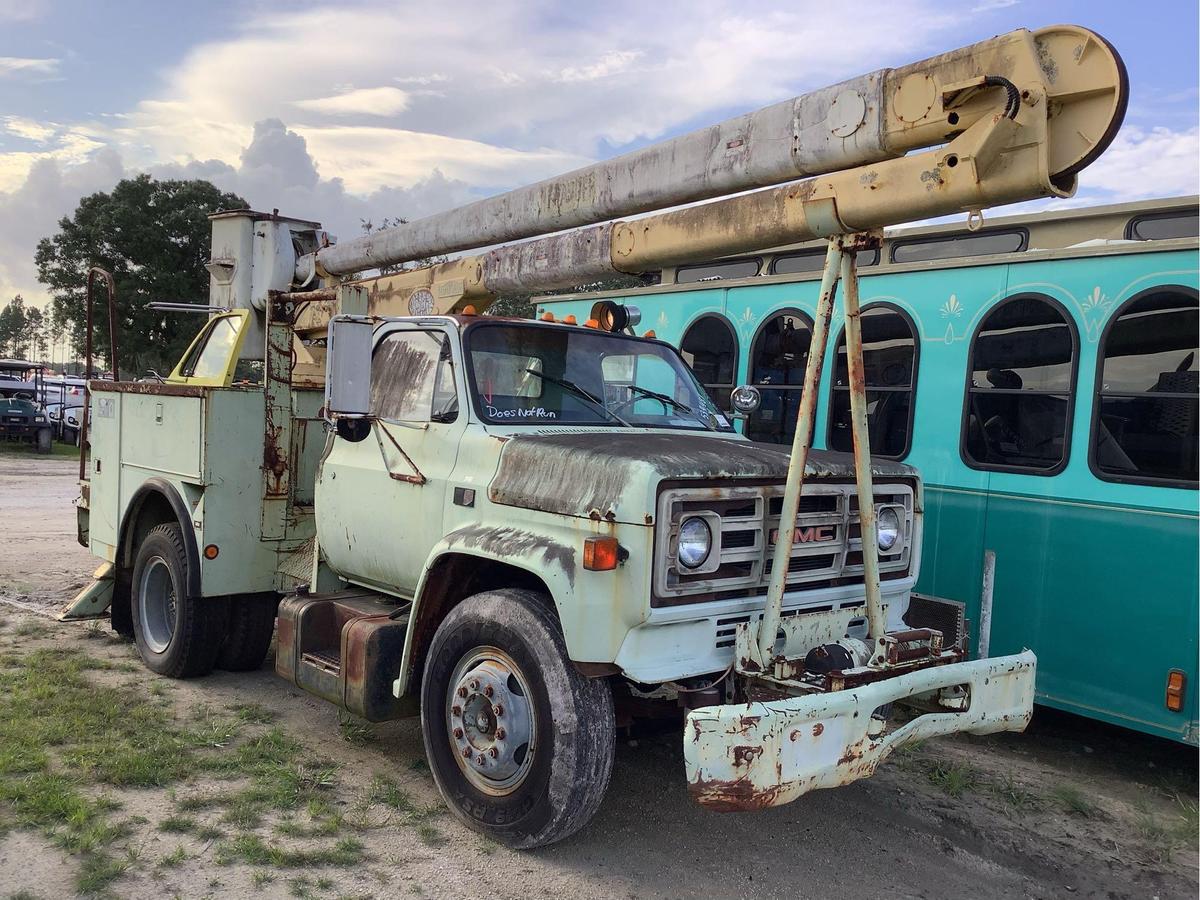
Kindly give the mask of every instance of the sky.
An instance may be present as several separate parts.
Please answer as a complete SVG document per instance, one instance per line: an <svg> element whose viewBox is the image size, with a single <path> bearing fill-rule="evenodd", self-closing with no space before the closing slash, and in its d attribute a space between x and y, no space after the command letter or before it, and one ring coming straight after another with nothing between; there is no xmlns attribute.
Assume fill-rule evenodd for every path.
<svg viewBox="0 0 1200 900"><path fill-rule="evenodd" d="M894 0L845 6L825 0L666 0L585 4L563 0L480 0L473 2L214 0L0 0L0 304L16 293L39 305L47 300L33 264L33 249L83 197L142 171L158 177L203 177L246 198L252 206L319 221L342 238L359 234L362 221L401 216L414 219L548 176L875 69L904 64L1020 27L1068 22L1096 29L1116 46L1129 68L1131 99L1124 127L1107 154L1081 174L1079 194L1061 205L1082 205L1198 192L1198 28L1196 0L1133 3L1039 0Z"/></svg>

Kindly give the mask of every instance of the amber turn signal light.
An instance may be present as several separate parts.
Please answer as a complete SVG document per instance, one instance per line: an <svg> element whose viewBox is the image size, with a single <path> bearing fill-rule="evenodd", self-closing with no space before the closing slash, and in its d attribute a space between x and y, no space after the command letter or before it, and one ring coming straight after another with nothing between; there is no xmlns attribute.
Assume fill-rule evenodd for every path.
<svg viewBox="0 0 1200 900"><path fill-rule="evenodd" d="M1171 711L1178 712L1183 709L1186 684L1186 676L1181 670L1171 670L1168 674L1166 693L1166 706Z"/></svg>
<svg viewBox="0 0 1200 900"><path fill-rule="evenodd" d="M205 547L203 551L204 557L208 560L213 560L217 558L219 554L219 550L218 546L214 544L210 544Z"/></svg>
<svg viewBox="0 0 1200 900"><path fill-rule="evenodd" d="M596 571L605 571L615 569L619 562L619 545L616 537L606 536L593 536L584 540L583 565L585 569Z"/></svg>

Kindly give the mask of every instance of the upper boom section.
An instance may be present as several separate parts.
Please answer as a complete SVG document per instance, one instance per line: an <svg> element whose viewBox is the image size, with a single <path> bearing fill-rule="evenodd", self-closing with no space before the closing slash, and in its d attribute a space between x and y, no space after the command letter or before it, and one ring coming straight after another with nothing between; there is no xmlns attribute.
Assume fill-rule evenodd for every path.
<svg viewBox="0 0 1200 900"><path fill-rule="evenodd" d="M1022 29L896 69L883 69L536 184L322 249L300 261L297 269L302 283L315 271L334 276L527 238L902 157L915 150L943 144L1003 108L1014 119L1017 106L1040 107L1035 116L1050 123L1043 168L1057 193L1072 193L1075 173L1092 161L1111 141L1123 118L1128 90L1124 68L1113 47L1093 32L1074 26L1054 26L1033 32ZM899 222L932 214L915 207L896 211Z"/></svg>

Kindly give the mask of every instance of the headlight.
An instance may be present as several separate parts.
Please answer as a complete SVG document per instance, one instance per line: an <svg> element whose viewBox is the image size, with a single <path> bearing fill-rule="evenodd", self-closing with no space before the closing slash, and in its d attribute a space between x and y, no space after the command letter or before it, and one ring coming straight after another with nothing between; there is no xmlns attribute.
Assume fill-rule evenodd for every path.
<svg viewBox="0 0 1200 900"><path fill-rule="evenodd" d="M36 422L45 422L46 420L45 416L39 414L34 416Z"/></svg>
<svg viewBox="0 0 1200 900"><path fill-rule="evenodd" d="M690 569L696 568L702 565L708 557L711 550L712 540L712 534L709 526L703 518L693 517L684 521L680 528L677 546L677 558L682 565Z"/></svg>
<svg viewBox="0 0 1200 900"><path fill-rule="evenodd" d="M884 507L878 510L877 519L877 538L878 546L881 551L889 551L895 546L901 535L901 522L897 511L891 507Z"/></svg>

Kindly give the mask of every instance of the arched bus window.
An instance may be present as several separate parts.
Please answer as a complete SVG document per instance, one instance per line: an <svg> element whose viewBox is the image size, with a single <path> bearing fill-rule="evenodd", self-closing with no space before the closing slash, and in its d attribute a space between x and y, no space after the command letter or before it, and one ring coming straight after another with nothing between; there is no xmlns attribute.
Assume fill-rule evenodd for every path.
<svg viewBox="0 0 1200 900"><path fill-rule="evenodd" d="M872 454L900 459L907 455L911 445L917 354L915 330L909 317L897 308L888 304L873 304L862 311L863 354L867 392L868 429ZM850 412L850 399L845 332L844 328L838 342L831 396L828 436L828 446L833 450L853 451Z"/></svg>
<svg viewBox="0 0 1200 900"><path fill-rule="evenodd" d="M972 340L962 445L964 461L973 468L1053 476L1067 464L1078 342L1076 329L1062 306L1046 297L1023 294L1000 302L984 319Z"/></svg>
<svg viewBox="0 0 1200 900"><path fill-rule="evenodd" d="M1167 484L1195 488L1197 484L1197 424L1199 379L1197 337L1200 326L1197 293L1189 288L1169 287L1146 291L1125 303L1112 317L1101 339L1090 457L1092 469L1099 478L1112 481Z"/></svg>
<svg viewBox="0 0 1200 900"><path fill-rule="evenodd" d="M791 443L794 434L812 333L812 321L800 311L788 309L777 314L761 326L752 343L750 362L750 382L759 387L762 397L761 407L745 422L745 433L751 440L778 443Z"/></svg>
<svg viewBox="0 0 1200 900"><path fill-rule="evenodd" d="M680 346L681 354L703 385L716 406L727 413L730 409L730 394L735 385L738 357L738 348L733 328L725 318L714 314L703 316L694 322L685 333Z"/></svg>

